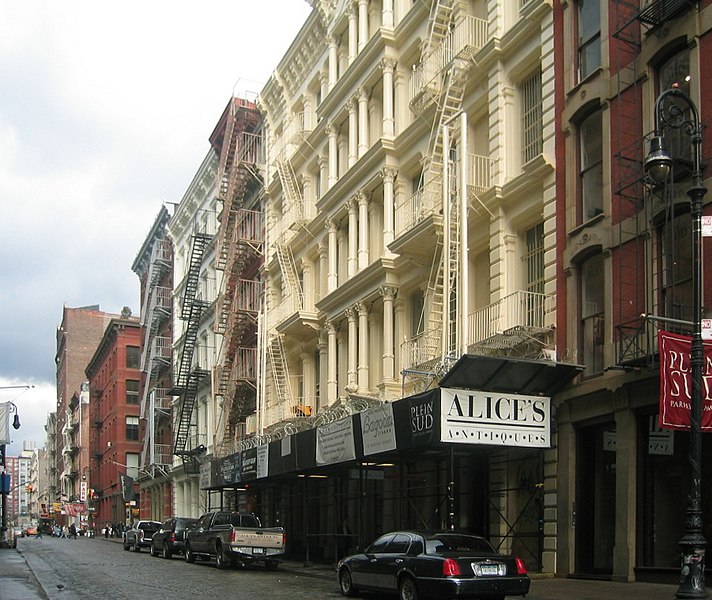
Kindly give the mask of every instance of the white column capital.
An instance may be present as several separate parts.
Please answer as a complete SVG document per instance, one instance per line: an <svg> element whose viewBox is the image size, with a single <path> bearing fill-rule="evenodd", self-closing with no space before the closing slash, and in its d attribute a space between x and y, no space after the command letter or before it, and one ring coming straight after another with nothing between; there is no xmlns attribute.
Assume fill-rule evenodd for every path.
<svg viewBox="0 0 712 600"><path fill-rule="evenodd" d="M383 180L385 184L392 184L394 183L398 173L398 169L394 167L387 166L379 171L379 175Z"/></svg>

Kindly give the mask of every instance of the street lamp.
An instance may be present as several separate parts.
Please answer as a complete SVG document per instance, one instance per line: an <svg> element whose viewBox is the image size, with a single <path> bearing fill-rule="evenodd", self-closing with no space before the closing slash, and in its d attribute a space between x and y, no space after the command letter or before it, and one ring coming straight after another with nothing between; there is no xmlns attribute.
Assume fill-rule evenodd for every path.
<svg viewBox="0 0 712 600"><path fill-rule="evenodd" d="M674 84L672 88L664 91L656 99L654 108L655 130L650 146L650 152L644 163L646 173L657 185L662 183L668 178L674 162L665 147L664 129L681 130L689 134L693 152L692 184L687 193L690 199L690 211L692 223L693 299L693 327L690 350L691 396L689 457L690 476L684 535L679 543L682 549L681 580L675 597L689 599L706 598L704 559L707 542L702 533L701 482L702 439L701 424L703 404L702 375L704 356L702 337L702 202L707 190L702 183L701 150L702 141L700 120L696 104Z"/></svg>

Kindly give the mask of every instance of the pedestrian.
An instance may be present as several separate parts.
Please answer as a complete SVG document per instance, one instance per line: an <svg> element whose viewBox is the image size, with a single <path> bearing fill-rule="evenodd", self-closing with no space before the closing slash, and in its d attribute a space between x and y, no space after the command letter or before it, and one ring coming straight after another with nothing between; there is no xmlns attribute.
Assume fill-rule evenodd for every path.
<svg viewBox="0 0 712 600"><path fill-rule="evenodd" d="M75 524L73 523L72 522L69 526L69 538L72 539L77 539L77 529Z"/></svg>
<svg viewBox="0 0 712 600"><path fill-rule="evenodd" d="M40 539L43 537L42 532L42 526L38 526L37 530L36 539Z"/></svg>

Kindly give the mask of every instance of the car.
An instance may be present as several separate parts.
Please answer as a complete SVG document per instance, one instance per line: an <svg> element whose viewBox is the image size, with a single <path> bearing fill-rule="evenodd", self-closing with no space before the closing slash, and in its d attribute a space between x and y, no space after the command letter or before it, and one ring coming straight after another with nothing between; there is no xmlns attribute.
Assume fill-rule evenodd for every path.
<svg viewBox="0 0 712 600"><path fill-rule="evenodd" d="M531 581L521 558L499 554L485 538L467 533L451 530L430 532L426 531L405 530L389 532L379 537L363 551L344 558L337 565L338 583L343 596L354 596L361 590L368 591L397 593L401 600L417 600L421 598L479 598L485 600L502 600L507 596L525 596L529 591Z"/></svg>
<svg viewBox="0 0 712 600"><path fill-rule="evenodd" d="M25 530L21 527L13 527L12 531L15 538L21 538L25 537Z"/></svg>
<svg viewBox="0 0 712 600"><path fill-rule="evenodd" d="M130 528L123 533L123 550L133 549L134 552L140 552L141 548L150 548L153 534L160 529L161 523L156 521L146 520L139 520Z"/></svg>
<svg viewBox="0 0 712 600"><path fill-rule="evenodd" d="M173 554L184 554L185 550L185 535L187 531L193 529L197 522L197 518L178 517L174 517L164 521L161 525L159 531L153 534L150 549L151 556L161 556L166 559L170 559Z"/></svg>
<svg viewBox="0 0 712 600"><path fill-rule="evenodd" d="M37 528L34 526L28 526L25 531L27 536L36 536L37 534Z"/></svg>

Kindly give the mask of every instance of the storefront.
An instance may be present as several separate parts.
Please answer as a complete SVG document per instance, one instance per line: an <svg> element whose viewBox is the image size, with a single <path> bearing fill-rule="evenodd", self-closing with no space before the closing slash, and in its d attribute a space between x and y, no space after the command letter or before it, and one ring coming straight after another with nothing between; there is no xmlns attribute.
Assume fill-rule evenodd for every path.
<svg viewBox="0 0 712 600"><path fill-rule="evenodd" d="M235 510L254 510L266 525L282 525L288 530L290 555L303 560L334 560L358 546L366 544L384 531L399 528L459 528L487 536L502 550L522 555L531 571L542 570L544 544L546 453L551 451L550 393L564 385L580 370L576 366L486 357L467 356L454 366L439 388L371 408L207 463L201 468L201 489L208 490L209 506Z"/></svg>

